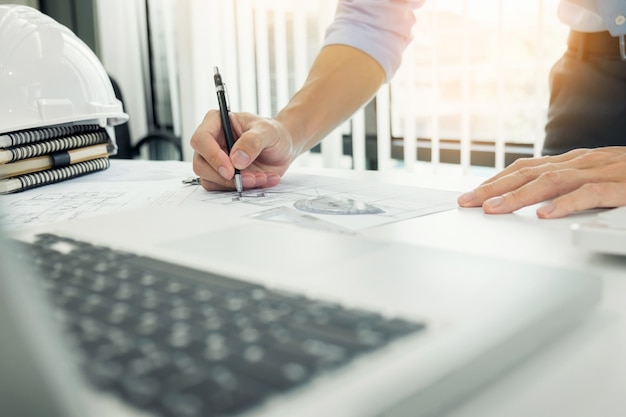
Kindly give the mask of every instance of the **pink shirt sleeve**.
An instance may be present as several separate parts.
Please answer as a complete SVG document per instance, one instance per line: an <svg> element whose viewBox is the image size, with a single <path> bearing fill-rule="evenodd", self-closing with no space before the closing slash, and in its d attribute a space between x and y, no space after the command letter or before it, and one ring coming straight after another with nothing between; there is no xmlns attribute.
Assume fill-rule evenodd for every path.
<svg viewBox="0 0 626 417"><path fill-rule="evenodd" d="M415 22L414 10L421 6L425 0L339 0L334 20L326 30L324 45L339 44L348 45L359 49L373 57L384 68L387 82L391 79L400 65L403 53L412 38L412 28Z"/></svg>

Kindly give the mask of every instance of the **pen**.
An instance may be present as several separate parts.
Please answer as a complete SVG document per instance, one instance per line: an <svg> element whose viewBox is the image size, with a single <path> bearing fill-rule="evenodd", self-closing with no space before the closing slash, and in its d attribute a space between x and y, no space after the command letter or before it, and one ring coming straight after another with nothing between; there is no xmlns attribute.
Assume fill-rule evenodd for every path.
<svg viewBox="0 0 626 417"><path fill-rule="evenodd" d="M227 104L225 87L217 66L214 66L214 80L220 112L222 127L225 136L228 154L230 154L232 146L234 145L234 137L230 121L228 104ZM235 168L235 183L236 189L240 197L242 196L242 186L241 175L239 169Z"/></svg>

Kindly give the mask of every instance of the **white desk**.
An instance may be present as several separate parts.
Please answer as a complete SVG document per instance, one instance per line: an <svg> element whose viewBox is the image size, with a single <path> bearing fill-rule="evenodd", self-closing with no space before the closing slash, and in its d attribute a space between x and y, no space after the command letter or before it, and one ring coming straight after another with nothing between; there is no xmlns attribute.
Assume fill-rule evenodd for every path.
<svg viewBox="0 0 626 417"><path fill-rule="evenodd" d="M450 414L446 417L571 417L626 416L626 397L623 392L626 385L626 257L591 254L574 246L571 242L569 226L573 223L593 216L596 211L554 220L541 220L535 216L535 207L529 207L509 215L484 215L480 209L457 209L418 218L376 229L376 237L403 241L416 244L550 264L589 268L602 274L604 282L604 297L596 313L574 331L567 334L526 361ZM407 174L341 171L330 174L421 186L434 186L462 192L470 189L477 179L449 178L425 178Z"/></svg>
<svg viewBox="0 0 626 417"><path fill-rule="evenodd" d="M396 240L416 244L550 264L592 269L602 274L605 286L604 298L596 313L580 326L520 365L452 412L447 417L561 417L609 417L626 415L626 397L623 393L626 380L626 258L590 254L573 246L570 236L569 224L592 216L595 212L581 214L558 220L541 220L536 218L533 207L509 215L487 216L479 209L455 209L363 231L364 235L382 239ZM168 187L180 187L182 178L192 175L191 164L176 162L114 161L108 171L84 177L78 180L8 197L7 201L17 202L44 190L83 190L94 184L107 184L112 194L121 180L154 185L142 187L145 194L155 193L161 201L144 197L141 201L126 200L114 206L98 206L100 210L116 211L144 204L158 204L166 199ZM389 173L299 169L294 172L382 181L399 184L446 189L464 192L481 179L440 177L393 172ZM54 221L42 217L41 221Z"/></svg>

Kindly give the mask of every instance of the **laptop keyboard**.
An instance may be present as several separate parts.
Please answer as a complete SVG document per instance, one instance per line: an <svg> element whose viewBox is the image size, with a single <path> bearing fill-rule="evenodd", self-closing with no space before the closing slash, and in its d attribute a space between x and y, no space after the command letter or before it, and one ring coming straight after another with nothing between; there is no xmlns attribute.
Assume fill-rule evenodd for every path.
<svg viewBox="0 0 626 417"><path fill-rule="evenodd" d="M21 255L38 267L44 277L43 284L53 303L58 319L62 322L78 352L78 360L89 380L99 387L120 396L137 407L167 417L220 416L237 414L261 403L273 395L296 388L318 375L346 364L360 354L380 348L394 339L425 329L424 323L388 318L372 312L345 308L335 303L325 302L235 279L49 234L42 234L31 244L20 243L27 249Z"/></svg>

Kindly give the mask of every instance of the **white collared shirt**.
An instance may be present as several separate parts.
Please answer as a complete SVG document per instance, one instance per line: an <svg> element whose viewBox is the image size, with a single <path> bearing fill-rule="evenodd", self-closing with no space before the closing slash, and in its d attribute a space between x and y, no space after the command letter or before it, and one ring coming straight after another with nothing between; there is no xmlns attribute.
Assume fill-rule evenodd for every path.
<svg viewBox="0 0 626 417"><path fill-rule="evenodd" d="M626 0L561 0L557 13L560 20L569 26L574 30L582 32L593 32L608 31L614 36L618 36L626 34Z"/></svg>
<svg viewBox="0 0 626 417"><path fill-rule="evenodd" d="M597 11L593 0L574 1L562 0L559 4L557 13L560 20L569 26L574 30L582 32L596 32L605 31L606 27L603 22L602 18Z"/></svg>

